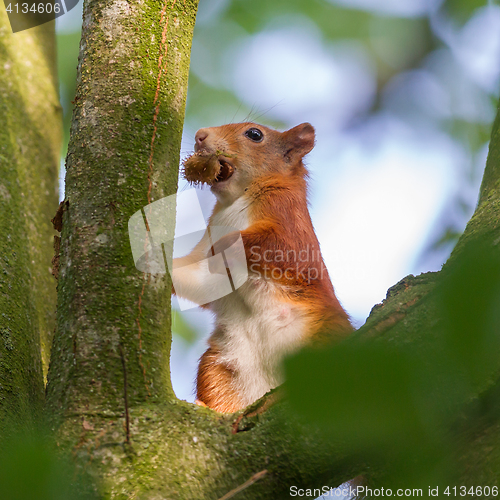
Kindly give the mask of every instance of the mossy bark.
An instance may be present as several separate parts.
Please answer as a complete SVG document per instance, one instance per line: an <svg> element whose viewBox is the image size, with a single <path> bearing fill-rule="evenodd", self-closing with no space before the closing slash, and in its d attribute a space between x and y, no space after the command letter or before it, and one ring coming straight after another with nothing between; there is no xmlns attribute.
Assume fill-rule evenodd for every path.
<svg viewBox="0 0 500 500"><path fill-rule="evenodd" d="M50 222L57 208L57 184L61 138L61 109L59 104L55 63L55 23L51 22L13 35L5 9L0 9L0 435L4 435L16 427L34 426L41 413L44 395L44 375L48 367L50 346L55 324L56 283L51 271L54 231Z"/></svg>
<svg viewBox="0 0 500 500"><path fill-rule="evenodd" d="M146 276L135 269L131 254L128 233L128 219L146 204L176 192L179 157L179 143L182 131L190 49L196 6L194 1L130 2L118 1L86 1L85 7L74 114L66 165L66 189L60 257L58 295L58 332L49 379L49 408L75 411L101 409L122 410L123 375L118 346L122 345L127 365L131 404L173 396L169 376L170 285L167 277Z"/></svg>
<svg viewBox="0 0 500 500"><path fill-rule="evenodd" d="M79 467L95 477L94 488L102 498L145 498L217 499L258 472L268 470L264 477L240 494L240 498L278 499L290 497L290 486L309 487L326 484L333 486L368 470L363 461L347 458L320 434L291 417L285 402L279 402L264 412L245 416L233 434L235 416L224 415L177 400L172 390L169 371L170 333L170 282L168 276L147 276L135 269L129 245L128 222L131 215L149 203L174 193L176 188L191 39L198 0L132 0L88 0L84 6L84 20L72 130L67 159L67 175L59 274L57 324L48 383L47 413L61 448L71 452ZM408 280L392 290L385 304L375 309L369 321L353 338L377 339L390 338L397 342L426 342L425 335L415 336L414 332L428 332L439 314L431 299L439 273ZM466 241L477 227L495 241L498 236L497 193L483 199L462 240ZM487 167L485 186L493 186L499 176L496 160ZM130 417L130 440L124 423L127 411ZM127 379L128 407L124 403L125 374Z"/></svg>
<svg viewBox="0 0 500 500"><path fill-rule="evenodd" d="M493 126L489 152L476 210L448 260L440 272L423 274L417 277L409 276L390 289L385 300L373 309L366 323L353 335L353 339L371 342L386 342L398 345L411 345L421 352L435 352L447 347L442 337L443 325L442 292L449 279L458 269L469 251L479 248L500 256L500 108ZM453 472L457 485L500 487L500 360L500 356L496 356L497 361L492 363L485 359L476 361L488 366L489 374L478 378L471 386L471 390L456 394L452 394L445 390L441 391L440 398L443 404L452 397L459 403L460 412L449 434L456 445L450 458L457 463ZM470 302L488 298L485 291L472 288ZM460 283L464 290L476 284ZM496 323L493 327L498 335L500 326ZM474 336L478 333L472 329L469 335ZM478 366L476 371L481 372L483 367ZM439 359L434 358L434 363L440 363Z"/></svg>
<svg viewBox="0 0 500 500"><path fill-rule="evenodd" d="M176 192L182 126L189 64L190 47L197 6L196 0L155 2L112 0L90 0L84 4L84 19L73 124L67 159L67 173L59 272L57 322L47 393L47 413L61 448L72 451L80 466L99 478L94 485L103 498L218 498L262 469L271 468L272 472L251 489L260 498L278 498L294 481L302 485L308 478L329 477L333 452L316 437L306 435L301 425L289 422L281 405L267 413L256 431L232 434L233 418L177 400L171 388L169 368L170 334L170 282L168 276L147 276L135 269L131 254L127 223L132 214L151 202ZM130 443L126 442L122 351L125 359L130 420ZM353 472L347 467L343 478L350 478Z"/></svg>

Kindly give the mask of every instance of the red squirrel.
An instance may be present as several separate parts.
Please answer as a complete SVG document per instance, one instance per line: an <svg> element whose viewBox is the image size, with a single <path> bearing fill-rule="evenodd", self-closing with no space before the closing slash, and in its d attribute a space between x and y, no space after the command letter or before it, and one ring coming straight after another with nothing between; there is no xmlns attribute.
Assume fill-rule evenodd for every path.
<svg viewBox="0 0 500 500"><path fill-rule="evenodd" d="M241 235L248 267L248 280L235 291L206 305L215 315L215 328L209 339L209 347L200 359L197 377L197 402L220 412L234 412L247 406L283 381L280 366L283 357L308 344L329 339L340 340L353 331L348 316L338 301L323 261L308 209L307 196L307 172L302 158L314 148L315 129L307 122L282 133L254 123L240 123L200 129L195 136L195 153L184 162L184 176L190 183L207 183L218 200L208 221L208 231L188 256L174 259L175 294L196 301L198 291L212 273L221 273L221 269L213 269L207 263L207 257L226 249ZM214 226L229 226L236 229L213 244L208 233Z"/></svg>

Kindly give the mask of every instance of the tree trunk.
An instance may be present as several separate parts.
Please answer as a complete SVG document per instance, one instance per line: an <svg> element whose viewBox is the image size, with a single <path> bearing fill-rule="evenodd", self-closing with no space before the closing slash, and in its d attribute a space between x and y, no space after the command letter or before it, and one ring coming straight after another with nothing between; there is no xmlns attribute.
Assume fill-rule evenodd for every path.
<svg viewBox="0 0 500 500"><path fill-rule="evenodd" d="M170 283L168 275L145 275L135 268L129 244L128 219L145 205L175 193L192 34L198 0L167 0L159 4L149 0L88 0L84 6L84 21L78 71L78 84L67 162L66 198L62 208L63 218L59 268L57 324L48 379L46 413L60 447L72 456L82 474L88 474L99 498L142 498L217 499L238 486L246 484L238 499L290 498L290 487L307 488L337 484L375 469L368 457L348 454L340 441L326 439L324 434L293 415L287 401L274 402L274 393L236 415L223 415L176 399L170 383ZM54 206L43 216L41 193L29 191L31 178L48 185L48 179L55 181L55 170L29 169L40 157L57 158L52 140L58 126L42 127L34 118L52 119L43 102L33 103L33 94L22 99L23 84L29 87L29 75L18 76L19 91L2 89L2 114L13 116L8 135L1 129L2 153L18 171L7 170L0 183L0 201L10 212L2 211L2 244L16 251L16 274L0 276L0 287L11 286L9 296L0 289L3 314L1 335L0 393L3 415L23 415L24 421L37 417L43 396L43 387L37 324L47 307L29 281L39 286L36 252L51 251L48 225ZM500 176L497 151L500 146L499 121L497 117L479 206L444 271L407 279L391 290L386 301L374 310L366 324L346 343L384 341L418 346L433 341L434 326L441 320L436 291L472 240L481 238L497 249L500 238ZM457 450L459 479L492 485L498 480L498 414L492 411L478 419L472 410L464 414ZM463 402L495 400L495 376L462 397ZM30 144L31 161L21 158L22 132L41 142ZM3 29L2 62L10 53ZM31 380L25 375L35 367ZM25 67L17 61L16 72ZM10 70L4 63L0 71Z"/></svg>
<svg viewBox="0 0 500 500"><path fill-rule="evenodd" d="M264 425L255 432L232 434L232 418L177 400L172 390L169 371L170 329L170 281L168 275L146 275L135 269L130 250L128 221L132 214L149 203L176 192L180 145L189 63L190 47L197 1L135 2L96 0L85 2L76 102L67 160L67 171L58 286L57 331L53 347L47 394L47 411L61 447L73 451L79 465L99 477L99 494L106 497L175 498L216 498L270 465L276 470L273 479L265 478L253 488L263 497L278 497L298 475L301 483L331 470L331 447L322 445L320 436L305 438L297 425L294 439L290 439L283 408L269 413ZM126 414L130 416L130 443L127 443ZM124 383L126 374L128 407L124 406ZM344 479L353 473L347 466Z"/></svg>
<svg viewBox="0 0 500 500"><path fill-rule="evenodd" d="M100 496L114 498L219 498L260 471L268 470L241 494L243 498L289 498L290 486L313 487L323 483L334 486L370 469L363 459L348 457L341 447L293 417L285 401L247 411L241 420L176 400L171 387L169 369L170 332L169 275L145 275L136 270L131 257L127 222L131 215L146 205L175 192L192 31L195 19L196 1L155 3L91 0L85 4L76 104L67 162L67 192L63 222L58 295L58 323L48 387L48 410L62 448L72 451L80 468L99 478L94 484ZM419 332L437 320L438 311L429 298L440 276L432 275L409 281L412 286L399 286L352 339L391 336L398 342L408 342L417 327ZM491 214L499 197L495 193L481 204L456 250L477 231L497 231L497 217L481 216L485 209ZM496 163L490 162L484 179L496 178ZM484 180L488 193L496 181ZM123 402L126 384L128 403Z"/></svg>
<svg viewBox="0 0 500 500"><path fill-rule="evenodd" d="M57 176L61 143L61 110L58 98L56 68L54 22L12 35L6 10L1 8L0 16L0 432L3 436L18 427L33 426L40 417L44 398L44 376L47 372L50 346L55 324L56 285L51 270L54 232L50 221L57 209Z"/></svg>

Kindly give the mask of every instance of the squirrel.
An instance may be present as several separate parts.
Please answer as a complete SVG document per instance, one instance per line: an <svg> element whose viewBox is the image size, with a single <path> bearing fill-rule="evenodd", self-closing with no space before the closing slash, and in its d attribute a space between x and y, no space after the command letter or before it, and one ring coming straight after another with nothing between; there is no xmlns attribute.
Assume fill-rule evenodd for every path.
<svg viewBox="0 0 500 500"><path fill-rule="evenodd" d="M215 328L209 339L209 347L200 358L196 383L197 403L223 413L235 412L254 402L283 381L280 364L284 357L306 345L344 338L353 331L348 315L338 301L323 260L308 209L307 194L307 171L302 158L314 148L315 130L308 122L281 132L249 122L200 129L195 136L195 153L184 162L184 177L193 184L208 184L217 200L208 222L207 231L189 255L174 259L174 293L210 309L215 314ZM207 304L199 292L215 274L224 275L231 267L226 261L231 258L228 250L240 236L243 243L248 278L238 289ZM235 228L214 243L209 229L222 226ZM226 250L226 260L223 266L210 263L208 258Z"/></svg>

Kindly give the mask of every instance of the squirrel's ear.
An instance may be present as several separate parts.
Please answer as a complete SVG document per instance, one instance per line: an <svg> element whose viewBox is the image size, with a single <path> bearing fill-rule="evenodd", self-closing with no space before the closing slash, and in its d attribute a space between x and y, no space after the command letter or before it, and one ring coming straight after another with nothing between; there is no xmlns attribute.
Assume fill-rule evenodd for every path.
<svg viewBox="0 0 500 500"><path fill-rule="evenodd" d="M315 131L311 124L307 123L303 123L283 133L285 152L284 156L288 161L292 161L301 158L312 150L314 146L315 136Z"/></svg>

